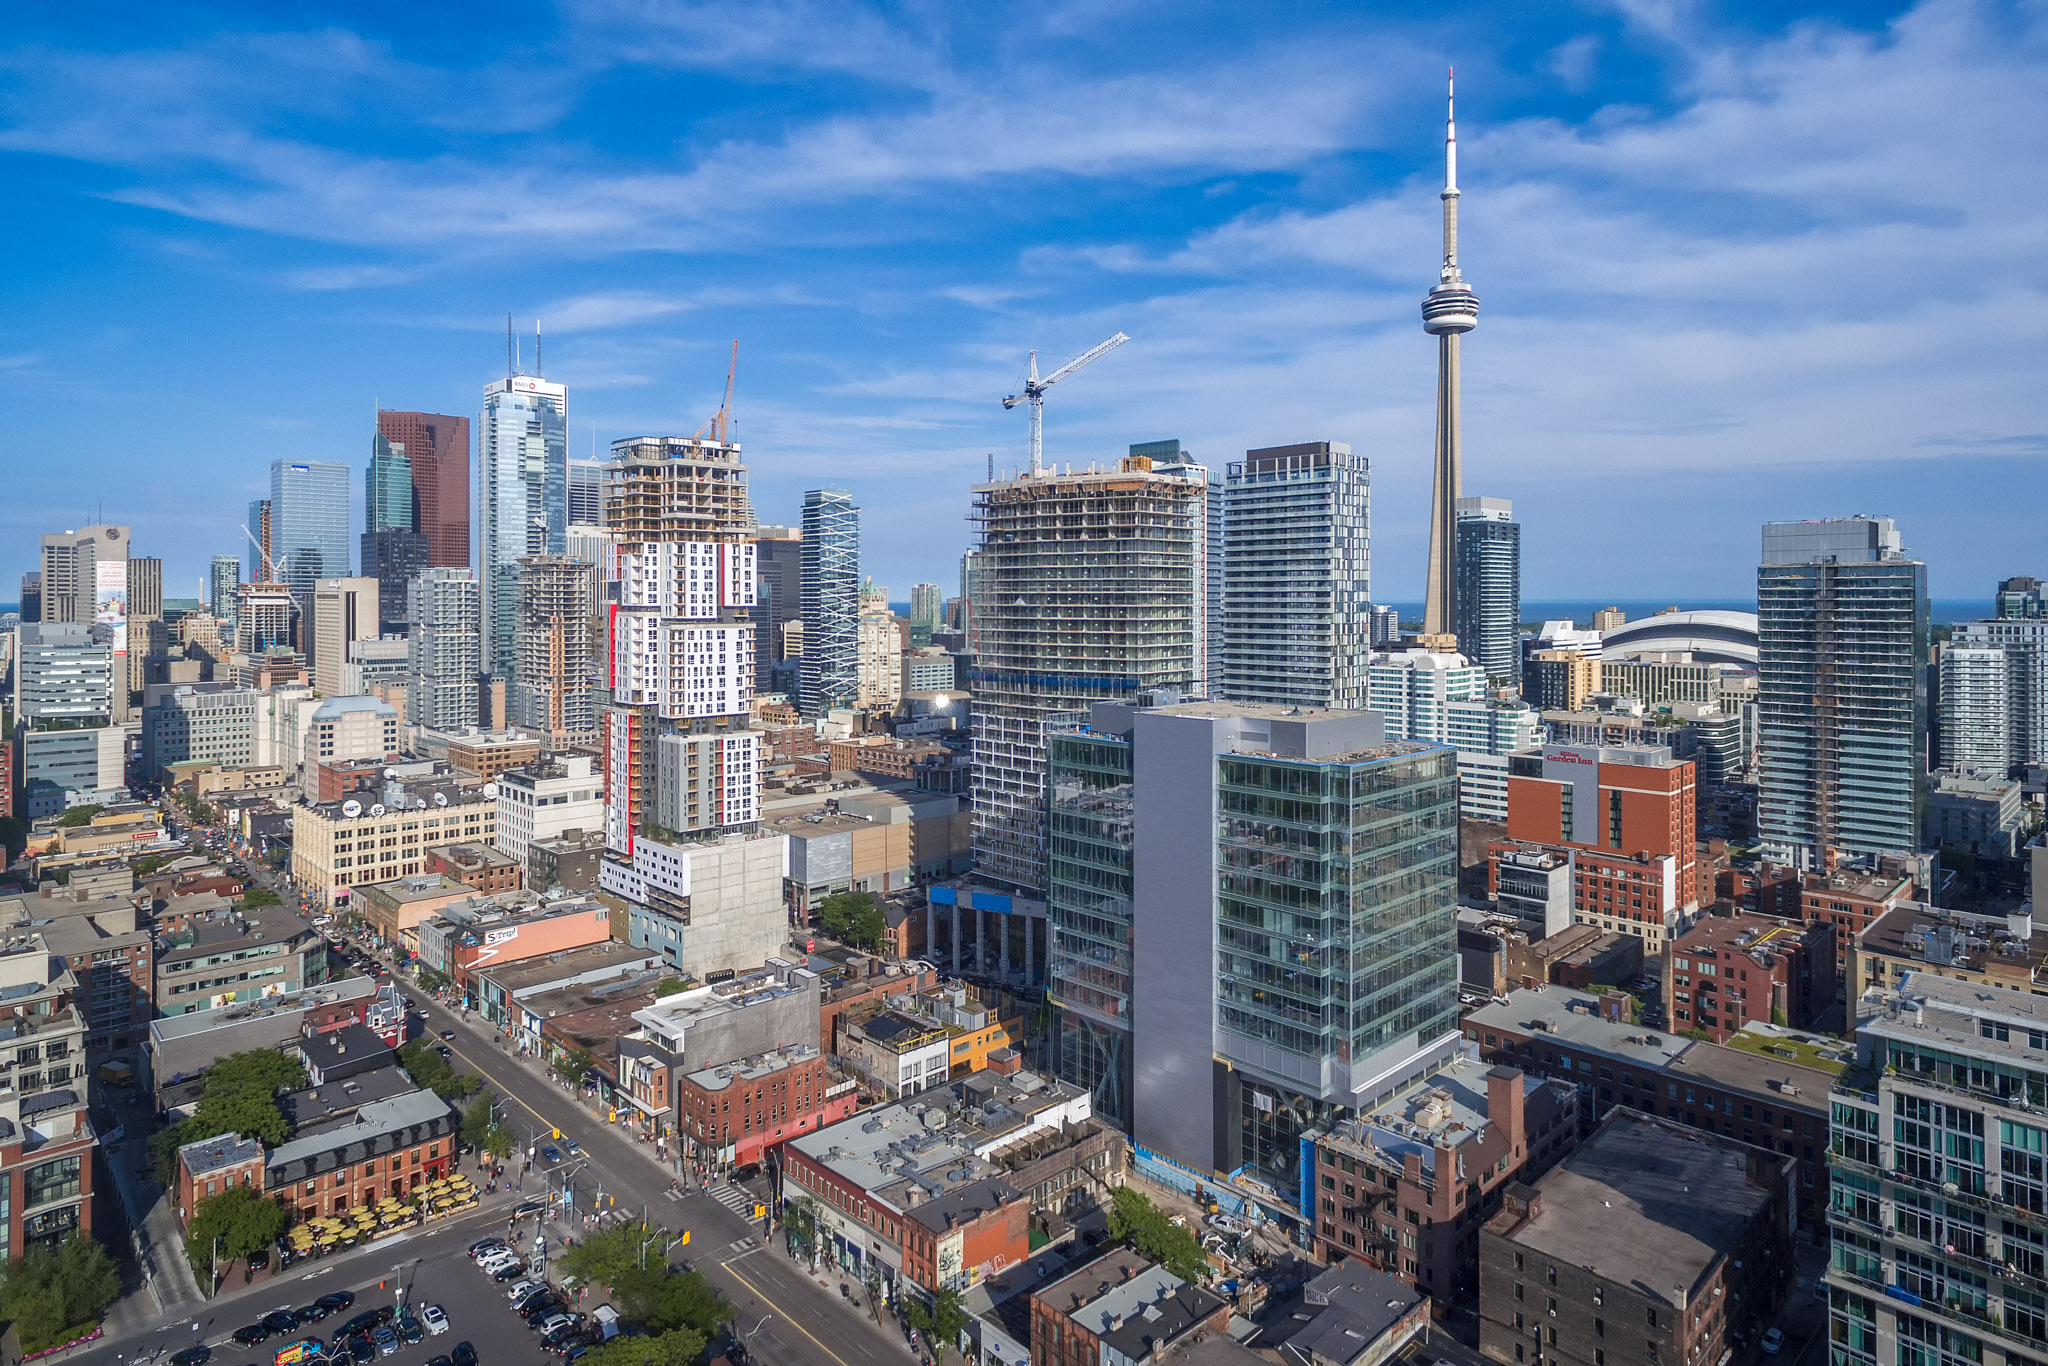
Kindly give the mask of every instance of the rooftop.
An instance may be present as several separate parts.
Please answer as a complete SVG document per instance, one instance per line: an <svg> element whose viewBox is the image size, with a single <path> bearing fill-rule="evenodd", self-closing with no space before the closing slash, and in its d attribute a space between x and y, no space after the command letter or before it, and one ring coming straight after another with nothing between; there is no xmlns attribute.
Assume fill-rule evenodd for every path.
<svg viewBox="0 0 2048 1366"><path fill-rule="evenodd" d="M962 1224L969 1224L982 1216L1021 1200L1021 1193L999 1178L987 1177L951 1188L927 1202L920 1203L908 1211L908 1217L938 1234Z"/></svg>
<svg viewBox="0 0 2048 1366"><path fill-rule="evenodd" d="M152 1020L150 1026L153 1037L161 1042L198 1035L212 1029L282 1014L298 1013L321 1005L365 1000L377 993L376 981L364 975L339 979L300 991Z"/></svg>
<svg viewBox="0 0 2048 1366"><path fill-rule="evenodd" d="M870 1042L899 1054L947 1037L947 1032L942 1026L889 1009L864 1021L849 1024L848 1028L856 1030Z"/></svg>
<svg viewBox="0 0 2048 1366"><path fill-rule="evenodd" d="M234 1134L229 1134L208 1138L179 1148L179 1159L189 1174L196 1178L252 1160L260 1155L261 1147L257 1141Z"/></svg>
<svg viewBox="0 0 2048 1366"><path fill-rule="evenodd" d="M183 961L232 949L247 949L269 944L318 939L310 924L298 912L282 906L216 911L193 917L186 928L167 935L158 950L159 970L175 971Z"/></svg>
<svg viewBox="0 0 2048 1366"><path fill-rule="evenodd" d="M364 885L357 888L358 894L399 905L446 896L468 896L474 892L468 885L437 872L409 876L378 883Z"/></svg>
<svg viewBox="0 0 2048 1366"><path fill-rule="evenodd" d="M364 1106L410 1094L420 1089L395 1062L317 1086L308 1087L288 1093L280 1098L279 1105L292 1133L306 1132L359 1110Z"/></svg>
<svg viewBox="0 0 2048 1366"><path fill-rule="evenodd" d="M492 980L506 995L516 997L522 992L551 985L567 979L601 972L608 967L623 973L653 958L646 950L617 941L608 940L594 945L555 952L537 958L518 960L502 965L477 969L474 974Z"/></svg>
<svg viewBox="0 0 2048 1366"><path fill-rule="evenodd" d="M1489 1125L1488 1085L1491 1073L1513 1071L1480 1061L1477 1057L1464 1053L1369 1112L1337 1123L1330 1136L1338 1145L1388 1157L1398 1168L1410 1152L1418 1155L1425 1173L1434 1170L1437 1145L1455 1148L1482 1139ZM1552 1083L1524 1072L1519 1079L1525 1100Z"/></svg>
<svg viewBox="0 0 2048 1366"><path fill-rule="evenodd" d="M1694 1053L1706 1055L1693 1070L1723 1072L1736 1065L1719 1055L1731 1052L1752 1056L1773 1065L1773 1074L1789 1074L1796 1084L1817 1080L1824 1086L1827 1076L1837 1075L1854 1055L1854 1046L1824 1035L1781 1027L1764 1022L1750 1022L1717 1049L1697 1049Z"/></svg>
<svg viewBox="0 0 2048 1366"><path fill-rule="evenodd" d="M1385 1350L1379 1340L1422 1306L1422 1297L1409 1286L1356 1260L1347 1258L1313 1278L1303 1290L1303 1308L1310 1316L1309 1321L1286 1338L1290 1361L1308 1360L1312 1354L1340 1363L1353 1363L1376 1349Z"/></svg>
<svg viewBox="0 0 2048 1366"><path fill-rule="evenodd" d="M415 1089L396 1096L362 1105L346 1118L320 1123L299 1133L269 1154L265 1167L274 1168L284 1164L311 1159L351 1143L366 1142L450 1115L450 1106L431 1091Z"/></svg>
<svg viewBox="0 0 2048 1366"><path fill-rule="evenodd" d="M377 714L396 721L399 717L396 709L386 702L370 696L338 696L327 698L316 707L311 718L314 723L336 720L347 715L365 713Z"/></svg>
<svg viewBox="0 0 2048 1366"><path fill-rule="evenodd" d="M701 1069L686 1075L688 1081L706 1091L724 1090L735 1081L752 1081L820 1057L818 1049L800 1044L791 1045L730 1063Z"/></svg>
<svg viewBox="0 0 2048 1366"><path fill-rule="evenodd" d="M1592 1136L1536 1184L1540 1206L1532 1218L1509 1211L1497 1216L1487 1228L1515 1243L1677 1307L1685 1307L1708 1270L1739 1245L1750 1224L1769 1203L1770 1192L1749 1177L1752 1158L1789 1166L1793 1160L1626 1109L1617 1109Z"/></svg>
<svg viewBox="0 0 2048 1366"><path fill-rule="evenodd" d="M1856 941L1859 952L1921 964L1939 973L1943 969L1979 973L2011 980L2015 988L2043 981L2043 966L2048 963L2048 928L2036 929L2032 917L1979 915L1931 907L1919 902L1905 902L1875 919Z"/></svg>
<svg viewBox="0 0 2048 1366"><path fill-rule="evenodd" d="M1482 1006L1463 1017L1467 1024L1551 1039L1642 1066L1657 1068L1668 1066L1695 1044L1686 1037L1601 1018L1597 1013L1597 997L1552 985L1512 991L1506 1000Z"/></svg>
<svg viewBox="0 0 2048 1366"><path fill-rule="evenodd" d="M1856 1003L1859 1046L1887 1039L2024 1065L2038 1070L2048 1058L2048 998L1912 971L1894 989L1872 988Z"/></svg>

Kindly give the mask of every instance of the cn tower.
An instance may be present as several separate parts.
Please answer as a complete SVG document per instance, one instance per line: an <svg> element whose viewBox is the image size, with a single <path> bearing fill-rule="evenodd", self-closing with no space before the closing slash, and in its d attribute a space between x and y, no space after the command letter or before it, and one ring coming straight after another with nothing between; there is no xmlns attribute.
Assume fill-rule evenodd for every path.
<svg viewBox="0 0 2048 1366"><path fill-rule="evenodd" d="M1445 184L1441 196L1443 208L1443 261L1439 283L1427 293L1421 307L1425 331L1437 337L1439 346L1434 479L1423 634L1430 637L1454 634L1457 620L1456 507L1461 485L1460 377L1460 337L1476 325L1479 302L1460 273L1457 261L1457 158L1454 110L1454 86L1447 79L1447 119L1445 143Z"/></svg>

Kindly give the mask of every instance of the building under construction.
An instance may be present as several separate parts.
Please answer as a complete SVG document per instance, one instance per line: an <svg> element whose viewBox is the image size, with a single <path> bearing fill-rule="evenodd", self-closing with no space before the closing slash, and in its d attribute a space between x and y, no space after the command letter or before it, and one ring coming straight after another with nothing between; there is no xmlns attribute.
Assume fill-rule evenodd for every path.
<svg viewBox="0 0 2048 1366"><path fill-rule="evenodd" d="M516 666L511 715L515 723L546 734L556 749L593 744L597 739L597 651L594 647L590 603L596 566L565 556L533 556L520 559L517 600Z"/></svg>
<svg viewBox="0 0 2048 1366"><path fill-rule="evenodd" d="M738 444L697 438L639 437L615 442L603 478L603 524L617 539L605 548L616 593L610 605L607 682L611 695L606 737L609 846L630 861L633 840L655 825L672 837L710 834L758 819L759 784L750 719L754 666L754 518ZM658 820L663 813L693 812L682 825ZM663 800L663 781L676 790Z"/></svg>
<svg viewBox="0 0 2048 1366"><path fill-rule="evenodd" d="M1141 691L1188 691L1194 679L1199 530L1204 484L1155 470L1151 460L1136 455L1111 468L1029 474L976 487L973 517L980 533L975 600L977 655L973 679L974 841L978 872L991 879L1041 893L1047 885L1046 726L1058 714L1083 711L1100 700L1134 700Z"/></svg>

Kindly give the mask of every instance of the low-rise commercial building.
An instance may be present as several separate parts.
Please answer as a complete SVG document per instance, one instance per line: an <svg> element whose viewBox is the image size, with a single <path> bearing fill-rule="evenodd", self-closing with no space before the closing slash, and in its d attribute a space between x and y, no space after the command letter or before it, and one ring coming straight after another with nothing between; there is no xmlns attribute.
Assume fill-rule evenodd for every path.
<svg viewBox="0 0 2048 1366"><path fill-rule="evenodd" d="M676 1100L682 1079L693 1072L795 1045L819 1048L821 978L809 970L776 958L757 971L732 980L669 994L634 1016L636 1028L620 1040L619 1080L625 1103L634 1110L644 1131L669 1138L679 1134Z"/></svg>
<svg viewBox="0 0 2048 1366"><path fill-rule="evenodd" d="M506 906L470 899L459 900L418 923L416 951L423 966L448 975L472 1009L479 1004L473 977L479 972L552 955L604 945L611 940L612 918L608 909L588 898L533 906ZM466 899L476 894L465 888Z"/></svg>
<svg viewBox="0 0 2048 1366"><path fill-rule="evenodd" d="M929 1295L936 1288L966 1289L994 1269L1027 1255L1030 1217L1070 1216L1099 1206L1124 1175L1126 1151L1120 1136L1092 1118L1087 1091L1024 1072L1007 1076L984 1072L784 1143L784 1201L805 1200L815 1220L821 1252L827 1263L879 1287L889 1302L907 1290Z"/></svg>
<svg viewBox="0 0 2048 1366"><path fill-rule="evenodd" d="M675 1082L680 1129L698 1158L729 1166L756 1163L791 1137L831 1125L853 1114L857 1101L855 1086L832 1075L820 1050L808 1045L794 1045L686 1073Z"/></svg>
<svg viewBox="0 0 2048 1366"><path fill-rule="evenodd" d="M1795 1277L1791 1247L1793 1162L1781 1155L1620 1109L1559 1166L1532 1185L1517 1185L1482 1233L1480 1256L1480 1349L1495 1362L1612 1362L1616 1365L1718 1363L1749 1349L1783 1304Z"/></svg>
<svg viewBox="0 0 2048 1366"><path fill-rule="evenodd" d="M1578 1098L1572 1086L1482 1061L1473 1049L1367 1114L1343 1122L1315 1138L1315 1253L1325 1263L1354 1257L1436 1298L1462 1298L1476 1287L1479 1230L1500 1208L1500 1191L1512 1182L1533 1180L1568 1152L1578 1137Z"/></svg>
<svg viewBox="0 0 2048 1366"><path fill-rule="evenodd" d="M542 892L558 889L571 895L597 891L606 842L601 830L571 828L552 838L535 840L529 845L525 876L527 886Z"/></svg>
<svg viewBox="0 0 2048 1366"><path fill-rule="evenodd" d="M304 1031L318 1032L364 1022L367 1006L377 993L375 980L364 975L334 980L309 989L152 1020L148 1027L151 1070L161 1109L168 1094L224 1057L259 1049L292 1047Z"/></svg>
<svg viewBox="0 0 2048 1366"><path fill-rule="evenodd" d="M1209 1290L1187 1283L1130 1248L1116 1248L1033 1293L1030 1301L1032 1366L1091 1366L1099 1362L1151 1363L1160 1360L1159 1354L1204 1330L1223 1330L1231 1314L1227 1303Z"/></svg>
<svg viewBox="0 0 2048 1366"><path fill-rule="evenodd" d="M476 894L470 886L435 870L356 888L353 910L377 945L418 955L419 949L419 925L453 905L470 899Z"/></svg>
<svg viewBox="0 0 2048 1366"><path fill-rule="evenodd" d="M476 893L488 896L519 889L523 882L521 864L495 846L466 841L427 849L424 856L427 871L461 883Z"/></svg>
<svg viewBox="0 0 2048 1366"><path fill-rule="evenodd" d="M842 1057L864 1078L870 1091L886 1100L894 1100L943 1083L950 1077L948 1030L936 1023L888 1009L862 1019L846 1021L841 1028L839 1046Z"/></svg>
<svg viewBox="0 0 2048 1366"><path fill-rule="evenodd" d="M1822 922L1787 923L1760 915L1704 918L1676 942L1666 960L1666 997L1672 1028L1682 1032L1704 1031L1715 1043L1724 1043L1749 1023L1758 1022L1807 1029L1835 1003L1836 939L1834 927Z"/></svg>
<svg viewBox="0 0 2048 1366"><path fill-rule="evenodd" d="M49 894L47 889L22 897L0 898L0 930L8 934L35 933L72 974L78 986L73 1001L87 1025L85 1048L98 1058L144 1043L153 1013L154 941L131 895L89 898Z"/></svg>
<svg viewBox="0 0 2048 1366"><path fill-rule="evenodd" d="M226 909L192 917L184 927L161 935L155 950L155 1006L160 1015L177 1015L298 992L328 980L328 943L296 912L280 906L248 910Z"/></svg>
<svg viewBox="0 0 2048 1366"><path fill-rule="evenodd" d="M965 870L971 860L972 817L961 797L931 793L866 793L846 795L813 809L796 812L770 810L766 825L789 840L789 868L786 885L790 910L800 919L807 918L826 895L851 891L881 895Z"/></svg>
<svg viewBox="0 0 2048 1366"><path fill-rule="evenodd" d="M544 1026L548 1017L529 1005L531 999L566 987L618 983L623 988L651 984L659 965L648 954L609 940L591 946L470 970L468 995L483 1020L505 1034L523 1053L545 1056Z"/></svg>
<svg viewBox="0 0 2048 1366"><path fill-rule="evenodd" d="M440 737L445 745L445 758L456 771L489 782L507 770L535 763L543 752L544 742L540 736L514 731L478 732ZM430 748L441 748L429 739Z"/></svg>

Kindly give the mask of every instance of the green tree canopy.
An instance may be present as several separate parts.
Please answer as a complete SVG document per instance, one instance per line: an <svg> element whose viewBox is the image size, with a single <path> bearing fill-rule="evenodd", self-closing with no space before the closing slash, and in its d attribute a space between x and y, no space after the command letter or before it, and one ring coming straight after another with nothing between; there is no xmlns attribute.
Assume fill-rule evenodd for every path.
<svg viewBox="0 0 2048 1366"><path fill-rule="evenodd" d="M886 916L880 904L874 896L864 891L829 894L819 905L820 926L831 936L855 947L870 949L878 947L886 934Z"/></svg>
<svg viewBox="0 0 2048 1366"><path fill-rule="evenodd" d="M290 1218L283 1206L246 1186L232 1186L219 1194L199 1200L188 1222L187 1255L197 1273L210 1277L216 1237L219 1241L219 1255L224 1261L246 1257L273 1244L288 1229Z"/></svg>
<svg viewBox="0 0 2048 1366"><path fill-rule="evenodd" d="M707 1336L690 1329L677 1329L652 1336L615 1339L611 1342L589 1349L579 1360L579 1366L695 1366L706 1348Z"/></svg>
<svg viewBox="0 0 2048 1366"><path fill-rule="evenodd" d="M1210 1272L1207 1256L1194 1232L1173 1222L1138 1189L1125 1185L1114 1190L1107 1228L1111 1237L1124 1242L1174 1275L1195 1285L1206 1285Z"/></svg>
<svg viewBox="0 0 2048 1366"><path fill-rule="evenodd" d="M942 1354L944 1348L957 1347L959 1336L966 1325L967 1315L958 1291L943 1288L934 1296L930 1307L915 1296L910 1297L905 1313L910 1325L924 1335L936 1354Z"/></svg>
<svg viewBox="0 0 2048 1366"><path fill-rule="evenodd" d="M235 903L245 909L282 905L282 901L278 894L267 887L251 886L245 890Z"/></svg>
<svg viewBox="0 0 2048 1366"><path fill-rule="evenodd" d="M121 1293L120 1273L112 1258L101 1245L76 1233L57 1249L35 1244L0 1271L0 1312L16 1324L24 1349L32 1352L52 1343L66 1330L86 1328L95 1323Z"/></svg>
<svg viewBox="0 0 2048 1366"><path fill-rule="evenodd" d="M446 973L430 968L421 968L417 975L418 984L424 990L438 992L450 984L451 980Z"/></svg>
<svg viewBox="0 0 2048 1366"><path fill-rule="evenodd" d="M257 1138L272 1147L284 1142L289 1130L276 1099L278 1092L305 1085L307 1072L299 1062L273 1049L259 1049L228 1056L211 1065L204 1074L200 1098L192 1117L154 1133L150 1141L158 1182L168 1187L176 1184L177 1150L187 1144L230 1133Z"/></svg>
<svg viewBox="0 0 2048 1366"><path fill-rule="evenodd" d="M554 1074L565 1083L572 1085L579 1084L594 1062L594 1056L589 1049L579 1047L567 1051L560 1055L551 1066Z"/></svg>
<svg viewBox="0 0 2048 1366"><path fill-rule="evenodd" d="M666 1270L664 1251L668 1238L663 1231L636 1223L612 1227L592 1234L561 1254L560 1263L567 1273L588 1284L616 1287L627 1277L640 1271L644 1263L657 1270Z"/></svg>
<svg viewBox="0 0 2048 1366"><path fill-rule="evenodd" d="M69 808L58 817L56 823L59 828L72 828L86 825L105 808L100 804L86 804Z"/></svg>
<svg viewBox="0 0 2048 1366"><path fill-rule="evenodd" d="M658 998L679 993L686 989L686 984L683 978L672 976L668 976L661 979L654 988L654 995Z"/></svg>
<svg viewBox="0 0 2048 1366"><path fill-rule="evenodd" d="M476 1076L455 1070L439 1053L436 1045L423 1038L408 1041L398 1049L399 1061L416 1084L431 1090L445 1101L457 1102L478 1092L484 1084Z"/></svg>

